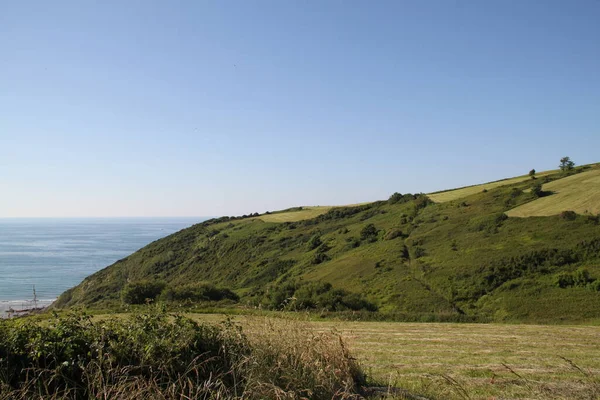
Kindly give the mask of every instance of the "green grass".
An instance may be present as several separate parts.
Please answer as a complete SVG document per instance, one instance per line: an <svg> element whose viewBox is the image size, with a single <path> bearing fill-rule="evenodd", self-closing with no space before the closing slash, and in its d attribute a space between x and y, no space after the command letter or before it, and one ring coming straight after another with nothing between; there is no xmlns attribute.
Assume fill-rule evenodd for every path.
<svg viewBox="0 0 600 400"><path fill-rule="evenodd" d="M507 212L507 216L514 217L550 216L559 214L563 211L574 211L580 214L600 214L600 167L595 167L594 169L544 184L542 189L553 194L535 200L526 204L521 205Z"/></svg>

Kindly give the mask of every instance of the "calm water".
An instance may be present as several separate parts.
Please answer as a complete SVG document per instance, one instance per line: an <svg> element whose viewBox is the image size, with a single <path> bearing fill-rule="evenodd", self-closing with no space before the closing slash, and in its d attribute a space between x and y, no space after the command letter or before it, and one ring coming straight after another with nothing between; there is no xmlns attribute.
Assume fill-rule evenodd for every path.
<svg viewBox="0 0 600 400"><path fill-rule="evenodd" d="M0 219L0 303L15 303L32 298L32 288L34 284L38 298L48 300L54 299L65 290L78 284L87 276L109 265L151 242L206 219L201 217L191 218L74 219Z"/></svg>

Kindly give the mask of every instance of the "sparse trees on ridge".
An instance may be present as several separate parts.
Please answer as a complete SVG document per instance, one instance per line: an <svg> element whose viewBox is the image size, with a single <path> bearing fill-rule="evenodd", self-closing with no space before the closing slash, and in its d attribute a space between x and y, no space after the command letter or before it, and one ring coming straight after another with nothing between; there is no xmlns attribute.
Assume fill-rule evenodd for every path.
<svg viewBox="0 0 600 400"><path fill-rule="evenodd" d="M532 179L536 179L535 174L536 174L536 170L534 169L533 169L529 171L529 175L531 178Z"/></svg>
<svg viewBox="0 0 600 400"><path fill-rule="evenodd" d="M575 165L575 163L569 158L571 157L564 157L562 158L561 158L559 167L561 171L566 172L567 172L573 169Z"/></svg>

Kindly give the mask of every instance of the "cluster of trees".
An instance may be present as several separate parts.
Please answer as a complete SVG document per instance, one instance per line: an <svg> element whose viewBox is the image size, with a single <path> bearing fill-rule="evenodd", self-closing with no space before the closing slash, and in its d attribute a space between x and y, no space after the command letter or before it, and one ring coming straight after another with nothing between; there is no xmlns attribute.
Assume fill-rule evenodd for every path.
<svg viewBox="0 0 600 400"><path fill-rule="evenodd" d="M563 266L577 263L584 262L590 259L595 259L600 252L600 238L587 241L582 241L572 248L568 249L543 249L532 251L528 253L497 261L484 268L487 270L482 283L481 294L491 291L508 281L534 273L550 273Z"/></svg>
<svg viewBox="0 0 600 400"><path fill-rule="evenodd" d="M341 289L334 289L330 283L322 282L309 282L303 283L293 282L289 282L284 284L280 284L270 290L264 298L263 303L267 308L281 310L281 309L292 310L310 310L337 311L357 310L376 311L377 307L372 303L364 299L361 295Z"/></svg>
<svg viewBox="0 0 600 400"><path fill-rule="evenodd" d="M238 301L239 297L229 289L225 288L219 288L209 283L204 282L198 283L191 283L186 285L176 286L169 286L163 281L152 281L146 280L127 284L123 289L120 296L125 304L143 304L157 300L172 302L192 302L215 301L227 300Z"/></svg>

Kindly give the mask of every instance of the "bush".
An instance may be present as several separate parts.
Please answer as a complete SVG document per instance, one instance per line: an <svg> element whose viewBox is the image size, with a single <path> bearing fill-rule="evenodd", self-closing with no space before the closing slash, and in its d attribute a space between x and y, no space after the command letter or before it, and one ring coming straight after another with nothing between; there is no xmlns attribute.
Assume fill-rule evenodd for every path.
<svg viewBox="0 0 600 400"><path fill-rule="evenodd" d="M126 285L121 292L121 296L124 303L129 304L145 304L146 302L153 301L157 298L166 286L166 283L161 281L141 281L137 282L133 282Z"/></svg>
<svg viewBox="0 0 600 400"><path fill-rule="evenodd" d="M212 284L208 283L197 283L195 284L189 284L176 287L167 287L161 294L161 299L167 301L179 301L183 302L188 301L194 302L205 301L216 301L227 300L238 301L239 297L229 289L225 288L218 288Z"/></svg>
<svg viewBox="0 0 600 400"><path fill-rule="evenodd" d="M560 218L564 220L571 221L575 220L577 218L577 214L573 211L564 211L560 213Z"/></svg>
<svg viewBox="0 0 600 400"><path fill-rule="evenodd" d="M572 275L568 273L560 273L555 276L555 285L561 288L566 288L574 286L574 280Z"/></svg>
<svg viewBox="0 0 600 400"><path fill-rule="evenodd" d="M395 239L399 237L403 237L405 236L401 230L397 229L392 229L385 235L385 239L387 240L391 240Z"/></svg>
<svg viewBox="0 0 600 400"><path fill-rule="evenodd" d="M312 264L316 265L324 262L330 260L330 258L325 252L317 251L312 258L311 261Z"/></svg>
<svg viewBox="0 0 600 400"><path fill-rule="evenodd" d="M289 283L284 285L280 285L272 289L263 303L270 305L270 308L279 309L283 307L289 310L309 310L332 311L359 310L376 311L377 307L373 304L367 301L358 294L352 293L339 289L334 289L330 283L324 282L309 282L305 283Z"/></svg>
<svg viewBox="0 0 600 400"><path fill-rule="evenodd" d="M388 202L390 204L395 204L402 200L402 194L395 192L389 197Z"/></svg>
<svg viewBox="0 0 600 400"><path fill-rule="evenodd" d="M585 286L593 280L590 277L589 271L585 268L580 268L575 271L575 272L573 276L574 284L577 286L583 287Z"/></svg>
<svg viewBox="0 0 600 400"><path fill-rule="evenodd" d="M321 245L322 243L320 235L316 234L309 239L309 240L307 244L307 247L309 251L311 251L315 249Z"/></svg>
<svg viewBox="0 0 600 400"><path fill-rule="evenodd" d="M426 252L424 248L416 246L414 250L414 258L420 258L426 255Z"/></svg>
<svg viewBox="0 0 600 400"><path fill-rule="evenodd" d="M360 239L368 241L373 242L377 240L378 229L373 225L375 224L369 224L365 226L364 226L360 233Z"/></svg>
<svg viewBox="0 0 600 400"><path fill-rule="evenodd" d="M544 192L542 188L542 184L538 182L533 185L531 189L531 192L534 197L538 198L543 196Z"/></svg>
<svg viewBox="0 0 600 400"><path fill-rule="evenodd" d="M364 375L338 335L317 332L291 321L276 323L254 330L253 337L247 337L241 328L229 322L216 325L199 324L183 316L152 313L93 321L88 317L80 315L58 316L44 324L28 321L0 321L0 397L8 399L89 399L102 398L130 400L142 398L151 399L159 398L172 400L185 398L206 399L248 399L309 397L316 399L349 398L365 383Z"/></svg>

